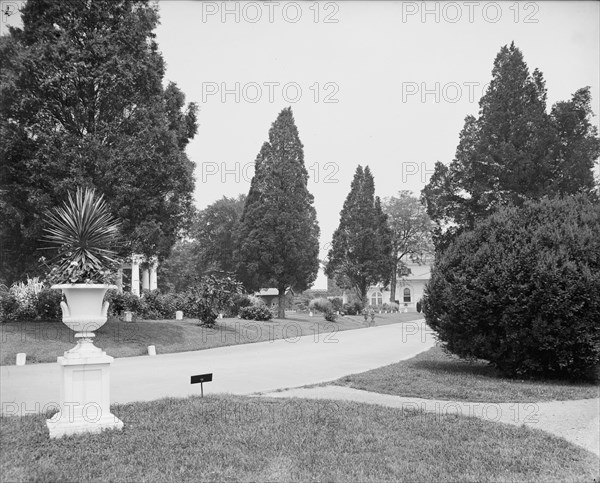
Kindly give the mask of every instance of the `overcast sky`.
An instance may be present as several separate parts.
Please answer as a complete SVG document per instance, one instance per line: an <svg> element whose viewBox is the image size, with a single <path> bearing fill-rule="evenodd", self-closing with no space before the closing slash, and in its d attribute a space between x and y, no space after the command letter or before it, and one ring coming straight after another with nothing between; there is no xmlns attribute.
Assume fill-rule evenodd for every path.
<svg viewBox="0 0 600 483"><path fill-rule="evenodd" d="M189 100L199 104L199 132L186 151L196 165L196 203L200 210L224 195L235 196L248 191L255 158L276 116L285 106L292 106L304 151L321 232L322 257L338 223L340 211L357 164L370 166L375 178L376 194L384 198L406 189L418 195L438 160L448 164L453 158L465 116L478 112L478 101L491 77L492 63L501 46L514 41L521 50L530 69L539 68L546 78L549 106L559 100L566 100L580 87L591 86L594 112L598 115L600 75L600 2L360 2L203 2L159 0L161 22L156 38L167 65L167 79L177 82Z"/></svg>
<svg viewBox="0 0 600 483"><path fill-rule="evenodd" d="M522 51L530 69L540 68L547 82L549 107L558 100L567 100L579 87L591 86L594 110L598 115L600 76L600 4L595 2L407 2L196 2L164 0L159 2L161 21L156 37L167 64L167 78L178 83L190 101L199 103L199 132L188 148L189 157L196 163L196 202L200 209L224 195L235 196L248 191L255 158L281 108L292 106L303 147L321 230L322 257L338 223L340 211L357 164L369 165L374 173L376 194L383 198L407 189L418 195L438 160L448 164L453 158L465 116L478 112L478 101L491 74L494 59L501 46L513 41Z"/></svg>

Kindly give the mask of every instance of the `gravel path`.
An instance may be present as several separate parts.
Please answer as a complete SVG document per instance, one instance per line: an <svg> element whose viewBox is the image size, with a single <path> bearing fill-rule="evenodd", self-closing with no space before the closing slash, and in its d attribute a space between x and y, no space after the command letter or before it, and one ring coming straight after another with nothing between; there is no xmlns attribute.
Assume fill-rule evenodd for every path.
<svg viewBox="0 0 600 483"><path fill-rule="evenodd" d="M291 389L277 392L261 393L260 396L282 398L292 398L325 399L360 402L410 410L423 410L441 415L454 414L479 417L490 421L516 425L525 425L551 433L600 456L600 399L591 399L529 403L491 403L433 400L409 397L403 397L376 393L340 386L329 385L320 387Z"/></svg>

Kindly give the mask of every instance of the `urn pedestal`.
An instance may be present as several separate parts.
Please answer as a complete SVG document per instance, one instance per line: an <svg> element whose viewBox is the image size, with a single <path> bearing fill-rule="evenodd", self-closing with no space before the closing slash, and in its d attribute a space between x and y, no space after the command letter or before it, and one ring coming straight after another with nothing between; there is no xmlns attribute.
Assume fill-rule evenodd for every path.
<svg viewBox="0 0 600 483"><path fill-rule="evenodd" d="M78 340L77 345L56 360L60 369L60 391L59 412L46 421L51 438L83 433L96 433L106 429L122 429L123 423L110 412L110 364L114 359L93 344L94 331L103 325L107 319L108 302L103 302L103 297L107 290L114 286L104 285L72 284L74 285L54 285L52 289L62 289L67 301L61 303L64 323L77 332L75 336Z"/></svg>

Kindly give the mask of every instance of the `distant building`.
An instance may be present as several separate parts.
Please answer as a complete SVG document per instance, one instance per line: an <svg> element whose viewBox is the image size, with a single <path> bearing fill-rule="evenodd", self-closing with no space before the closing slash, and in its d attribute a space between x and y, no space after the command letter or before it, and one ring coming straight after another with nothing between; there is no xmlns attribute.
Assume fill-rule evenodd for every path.
<svg viewBox="0 0 600 483"><path fill-rule="evenodd" d="M431 269L433 262L433 257L428 257L419 264L408 259L404 262L407 269L407 273L399 275L397 279L396 292L396 301L399 303L401 311L404 307L409 311L416 311L416 304L423 298L425 286L429 280L431 275ZM367 295L368 304L374 306L382 305L390 302L391 293L388 286L387 288L380 285L376 285L369 288Z"/></svg>
<svg viewBox="0 0 600 483"><path fill-rule="evenodd" d="M261 298L265 303L269 307L274 307L278 305L279 292L277 288L264 288L253 294L256 296ZM293 300L294 292L291 288L288 288L286 292L286 308L290 308Z"/></svg>

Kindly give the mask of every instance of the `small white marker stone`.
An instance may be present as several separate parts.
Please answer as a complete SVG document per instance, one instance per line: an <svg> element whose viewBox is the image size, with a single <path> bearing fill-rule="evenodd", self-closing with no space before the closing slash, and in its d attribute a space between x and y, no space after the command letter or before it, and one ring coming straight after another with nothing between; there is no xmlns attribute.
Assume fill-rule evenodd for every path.
<svg viewBox="0 0 600 483"><path fill-rule="evenodd" d="M176 311L176 312L175 316L176 320L183 320L183 312L181 311Z"/></svg>
<svg viewBox="0 0 600 483"><path fill-rule="evenodd" d="M16 358L16 365L19 366L24 366L26 363L26 353L17 353Z"/></svg>
<svg viewBox="0 0 600 483"><path fill-rule="evenodd" d="M132 321L132 317L133 315L131 311L125 311L124 314L124 321L129 322L131 322Z"/></svg>
<svg viewBox="0 0 600 483"><path fill-rule="evenodd" d="M156 349L154 345L150 345L149 347L148 345L148 355L151 356L155 356L156 354Z"/></svg>

